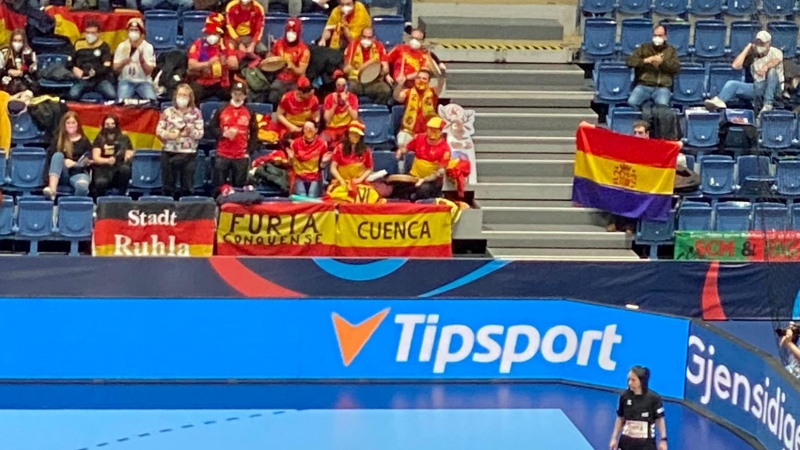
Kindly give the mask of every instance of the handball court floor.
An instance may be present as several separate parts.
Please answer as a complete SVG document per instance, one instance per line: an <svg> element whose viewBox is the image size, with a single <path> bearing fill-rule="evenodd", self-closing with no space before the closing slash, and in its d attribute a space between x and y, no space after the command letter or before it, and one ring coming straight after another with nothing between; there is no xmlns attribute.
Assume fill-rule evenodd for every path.
<svg viewBox="0 0 800 450"><path fill-rule="evenodd" d="M0 385L0 450L268 450L393 450L410 449L420 450L535 449L578 450L606 449L615 415L618 394L594 389L556 384L472 384L154 384L140 385L104 384ZM676 403L665 404L671 448L683 449L696 448L736 450L752 448L725 428Z"/></svg>

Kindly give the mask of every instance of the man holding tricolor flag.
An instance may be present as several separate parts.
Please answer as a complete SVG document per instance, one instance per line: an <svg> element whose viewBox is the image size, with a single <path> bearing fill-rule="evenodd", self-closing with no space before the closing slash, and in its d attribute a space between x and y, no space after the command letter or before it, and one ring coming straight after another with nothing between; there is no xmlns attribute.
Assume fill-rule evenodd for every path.
<svg viewBox="0 0 800 450"><path fill-rule="evenodd" d="M574 203L585 207L596 208L625 218L667 221L671 207L677 157L682 146L680 142L656 140L645 140L633 136L623 135L584 122L579 125L576 136L576 150L572 199Z"/></svg>

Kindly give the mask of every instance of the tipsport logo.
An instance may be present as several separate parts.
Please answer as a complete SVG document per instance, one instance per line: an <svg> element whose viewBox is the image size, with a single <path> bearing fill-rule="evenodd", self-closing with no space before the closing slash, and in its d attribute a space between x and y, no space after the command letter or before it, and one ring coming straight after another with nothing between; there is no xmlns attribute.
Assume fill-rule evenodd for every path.
<svg viewBox="0 0 800 450"><path fill-rule="evenodd" d="M400 326L395 357L396 363L407 363L415 360L420 363L429 363L433 374L445 374L448 366L455 364L498 364L498 374L510 374L514 366L532 361L538 352L545 361L555 364L573 362L580 367L595 364L604 371L615 371L617 364L613 357L614 350L622 341L622 336L617 333L617 324L609 324L601 330L586 330L580 333L567 325L555 325L542 333L532 325L520 324L508 326L497 324L486 324L477 328L457 323L445 324L445 318L437 314L394 314L394 324ZM389 307L354 325L336 312L332 314L332 321L343 365L348 368L355 360L390 313ZM421 337L419 352L412 355L412 349Z"/></svg>

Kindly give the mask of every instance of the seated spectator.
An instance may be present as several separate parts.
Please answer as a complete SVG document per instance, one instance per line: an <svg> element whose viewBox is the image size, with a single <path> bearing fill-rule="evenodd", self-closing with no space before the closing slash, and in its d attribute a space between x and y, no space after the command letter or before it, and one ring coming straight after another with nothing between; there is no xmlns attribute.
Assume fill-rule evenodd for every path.
<svg viewBox="0 0 800 450"><path fill-rule="evenodd" d="M325 128L323 132L323 139L330 144L338 143L343 137L352 122L358 120L358 98L352 93L348 91L348 83L346 78L340 70L334 73L336 92L331 93L326 96L323 105L323 113L325 124Z"/></svg>
<svg viewBox="0 0 800 450"><path fill-rule="evenodd" d="M353 0L340 0L338 5L332 11L320 40L320 45L326 45L331 48L344 50L351 43L357 40L361 34L363 29L371 26L371 19L365 6L360 2Z"/></svg>
<svg viewBox="0 0 800 450"><path fill-rule="evenodd" d="M386 53L382 43L376 40L372 27L363 28L359 41L352 42L346 47L344 58L344 70L350 81L350 88L355 94L368 96L374 104L387 104L391 95L391 88L385 79L389 72ZM378 64L380 68L380 75L374 80L363 84L360 79L361 69L370 64Z"/></svg>
<svg viewBox="0 0 800 450"><path fill-rule="evenodd" d="M412 29L410 36L410 40L406 43L400 44L394 47L387 55L387 60L391 69L391 75L386 80L392 85L396 79L402 75L406 77L406 87L412 87L418 73L425 68L431 69L430 64L437 64L440 71L444 72L446 67L426 46L424 41L425 35L421 29Z"/></svg>
<svg viewBox="0 0 800 450"><path fill-rule="evenodd" d="M246 54L266 54L267 50L266 46L261 41L264 29L265 11L264 7L260 4L251 0L231 0L226 7L226 16L228 37L229 37L237 50Z"/></svg>
<svg viewBox="0 0 800 450"><path fill-rule="evenodd" d="M142 10L163 9L176 10L179 16L180 17L184 11L192 9L195 0L140 0L140 6Z"/></svg>
<svg viewBox="0 0 800 450"><path fill-rule="evenodd" d="M298 81L296 90L288 92L284 95L278 105L276 112L276 121L271 124L272 130L278 133L280 138L284 138L288 132L288 137L292 139L299 136L305 122L310 121L318 124L320 118L319 101L314 94L314 89L309 80L305 77L301 77Z"/></svg>
<svg viewBox="0 0 800 450"><path fill-rule="evenodd" d="M72 186L77 196L87 196L89 192L92 145L84 134L78 114L73 111L68 111L61 119L57 133L48 151L47 158L48 163L45 169L47 184L43 191L44 195L51 199L55 199L58 185Z"/></svg>
<svg viewBox="0 0 800 450"><path fill-rule="evenodd" d="M213 185L216 192L223 184L229 184L234 187L242 187L246 184L249 167L249 156L258 144L257 136L258 130L256 116L245 104L247 96L247 85L241 82L235 82L232 87L230 102L223 105L214 113L209 125L214 135L219 139L213 171Z"/></svg>
<svg viewBox="0 0 800 450"><path fill-rule="evenodd" d="M415 158L409 173L418 180L412 185L408 183L399 184L395 187L393 195L399 198L404 198L412 200L418 200L432 198L441 196L442 187L447 166L450 161L451 149L442 133L446 122L438 117L432 117L427 123L427 129L425 133L416 135L411 141L406 144L400 145L396 153L397 159L402 160L407 152L414 152Z"/></svg>
<svg viewBox="0 0 800 450"><path fill-rule="evenodd" d="M783 55L781 50L771 45L771 35L766 31L759 31L756 37L755 43L748 43L739 55L733 60L732 67L737 70L748 68L753 83L749 83L732 80L727 81L717 97L706 100L705 105L708 110L727 109L727 102L735 99L753 101L754 110L760 112L772 110L775 99L780 99L783 89L784 78Z"/></svg>
<svg viewBox="0 0 800 450"><path fill-rule="evenodd" d="M291 145L287 150L287 155L292 167L294 179L292 190L293 194L316 198L321 195L321 180L320 167L323 157L327 152L327 145L317 134L317 130L315 122L307 121L303 127L303 136L293 140Z"/></svg>
<svg viewBox="0 0 800 450"><path fill-rule="evenodd" d="M652 43L644 43L635 49L627 61L627 65L635 69L635 86L629 97L628 102L631 107L638 109L647 101L651 100L658 105L670 106L671 93L673 78L678 72L680 68L680 62L675 48L666 42L667 37L665 28L660 25L654 28Z"/></svg>
<svg viewBox="0 0 800 450"><path fill-rule="evenodd" d="M608 223L606 230L610 232L624 231L627 235L632 235L636 226L636 220L614 214L606 213L608 217ZM641 120L636 120L633 124L633 136L640 138L646 139L650 138L649 124L645 121Z"/></svg>
<svg viewBox="0 0 800 450"><path fill-rule="evenodd" d="M274 42L271 50L271 55L284 58L286 66L278 72L271 86L271 90L269 96L269 102L276 105L287 92L296 89L299 78L305 76L310 60L310 51L308 47L300 38L302 31L302 22L296 18L290 18L285 25L285 34L284 38L278 39Z"/></svg>
<svg viewBox="0 0 800 450"><path fill-rule="evenodd" d="M200 109L196 106L193 92L188 84L181 84L176 88L173 98L173 104L162 112L156 131L163 144L161 156L161 165L164 196L173 196L177 193L179 197L189 195L193 186L196 162L196 153L199 141L204 135L204 121ZM180 180L180 191L176 190L176 182Z"/></svg>
<svg viewBox="0 0 800 450"><path fill-rule="evenodd" d="M35 83L34 75L36 71L36 54L29 46L24 29L16 29L11 34L11 41L10 46L0 50L0 77L2 77L2 90L7 92L12 95L16 94L25 90L33 90Z"/></svg>
<svg viewBox="0 0 800 450"><path fill-rule="evenodd" d="M784 335L780 338L779 346L786 349L788 362L786 369L794 376L800 379L800 347L798 347L798 330L799 326L792 322L785 330Z"/></svg>
<svg viewBox="0 0 800 450"><path fill-rule="evenodd" d="M130 140L119 128L119 120L114 114L107 114L103 120L102 128L93 142L92 159L92 180L97 197L105 195L110 188L124 194L127 190L131 175L131 160L134 154L134 150Z"/></svg>
<svg viewBox="0 0 800 450"><path fill-rule="evenodd" d="M347 186L351 183L360 184L364 182L373 171L373 161L371 151L364 142L365 126L360 122L353 122L348 129L348 133L336 147L332 155L330 172L332 179L328 187L328 192L337 186Z"/></svg>
<svg viewBox="0 0 800 450"><path fill-rule="evenodd" d="M259 0L260 3L265 11L269 12L269 4L272 2L285 4L287 7L289 16L294 17L298 16L305 11L310 10L311 6L311 1L307 0ZM319 1L321 0L314 0Z"/></svg>
<svg viewBox="0 0 800 450"><path fill-rule="evenodd" d="M438 98L444 85L443 78L435 88L430 87L430 72L423 69L418 74L412 88L404 88L407 79L402 75L398 78L394 90L394 99L405 106L400 128L397 137L397 142L400 147L406 144L417 134L424 134L427 129L427 124L430 119L438 117L437 112Z"/></svg>
<svg viewBox="0 0 800 450"><path fill-rule="evenodd" d="M138 18L133 18L128 21L127 27L128 31L128 39L119 44L114 55L113 67L118 76L118 96L120 103L124 100L133 98L134 94L144 100L157 101L157 96L153 87L153 81L151 76L156 66L156 59L153 46L145 40L145 29L142 20Z"/></svg>
<svg viewBox="0 0 800 450"><path fill-rule="evenodd" d="M107 100L116 100L116 90L113 84L112 61L112 54L108 44L99 38L100 28L99 22L94 19L88 19L84 26L84 38L75 42L72 73L78 78L69 91L68 97L73 100L79 100L85 92L96 92L100 94Z"/></svg>
<svg viewBox="0 0 800 450"><path fill-rule="evenodd" d="M222 39L224 32L224 16L212 12L206 20L203 32L205 36L196 40L189 49L188 56L188 74L192 80L190 84L194 92L196 101L200 103L214 96L223 101L229 99L228 88L230 84L230 70L238 70L238 62L235 56L235 49L231 43Z"/></svg>

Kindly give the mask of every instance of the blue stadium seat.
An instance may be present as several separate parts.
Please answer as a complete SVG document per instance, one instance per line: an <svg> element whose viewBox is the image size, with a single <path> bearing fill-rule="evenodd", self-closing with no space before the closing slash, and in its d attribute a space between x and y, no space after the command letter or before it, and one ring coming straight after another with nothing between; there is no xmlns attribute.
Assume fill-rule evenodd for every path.
<svg viewBox="0 0 800 450"><path fill-rule="evenodd" d="M173 198L169 196L155 195L144 195L138 199L138 201L149 202L173 202L174 200Z"/></svg>
<svg viewBox="0 0 800 450"><path fill-rule="evenodd" d="M722 0L691 0L689 8L689 13L695 16L716 16L722 13Z"/></svg>
<svg viewBox="0 0 800 450"><path fill-rule="evenodd" d="M375 35L384 46L387 52L396 46L403 43L403 38L405 22L403 16L393 15L379 15L372 17L372 25Z"/></svg>
<svg viewBox="0 0 800 450"><path fill-rule="evenodd" d="M211 164L211 159L202 152L197 152L192 192L195 193L205 193L207 186L207 172L210 172ZM208 177L209 185L210 183L210 177ZM252 158L255 159L255 153Z"/></svg>
<svg viewBox="0 0 800 450"><path fill-rule="evenodd" d="M108 195L104 196L97 197L97 203L99 204L109 202L130 201L134 200L129 196L125 195Z"/></svg>
<svg viewBox="0 0 800 450"><path fill-rule="evenodd" d="M762 12L769 16L787 16L793 14L795 0L762 0Z"/></svg>
<svg viewBox="0 0 800 450"><path fill-rule="evenodd" d="M394 105L391 109L392 132L395 134L399 131L401 125L402 119L404 112L404 105Z"/></svg>
<svg viewBox="0 0 800 450"><path fill-rule="evenodd" d="M611 13L614 9L614 0L583 0L581 7L582 11L593 14L602 14Z"/></svg>
<svg viewBox="0 0 800 450"><path fill-rule="evenodd" d="M149 10L144 12L145 32L147 36L147 40L151 43L156 51L173 49L177 46L178 26L178 16L176 11L164 10Z"/></svg>
<svg viewBox="0 0 800 450"><path fill-rule="evenodd" d="M44 169L46 161L46 153L43 148L27 147L16 147L11 149L9 170L10 184L12 187L21 191L27 195L33 190L43 187L44 183Z"/></svg>
<svg viewBox="0 0 800 450"><path fill-rule="evenodd" d="M285 25L290 17L288 14L274 13L270 13L265 18L264 31L262 35L262 42L267 46L269 45L268 40L270 35L274 41L281 38L285 35Z"/></svg>
<svg viewBox="0 0 800 450"><path fill-rule="evenodd" d="M753 110L731 109L724 109L725 119L730 125L728 129L728 133L724 145L729 149L742 149L750 147L750 140L746 137L743 126L735 124L734 121L739 120L743 120L746 125L753 125L755 122L755 114Z"/></svg>
<svg viewBox="0 0 800 450"><path fill-rule="evenodd" d="M717 96L728 80L744 81L744 71L742 70L733 69L730 64L711 64L709 67L708 92L708 97L713 97Z"/></svg>
<svg viewBox="0 0 800 450"><path fill-rule="evenodd" d="M642 245L649 245L649 259L657 259L657 250L659 245L670 244L673 240L673 236L675 229L675 211L671 211L668 220L664 222L642 219L637 224L635 239L636 243Z"/></svg>
<svg viewBox="0 0 800 450"><path fill-rule="evenodd" d="M301 14L299 17L302 23L302 40L307 44L317 41L321 37L328 19L326 15L315 13L310 13L308 14Z"/></svg>
<svg viewBox="0 0 800 450"><path fill-rule="evenodd" d="M797 52L798 26L796 23L787 21L771 21L767 23L767 30L772 34L772 46L780 49L783 53L785 58L794 58Z"/></svg>
<svg viewBox="0 0 800 450"><path fill-rule="evenodd" d="M783 159L778 161L776 168L776 192L782 196L793 197L800 196L800 160L790 159Z"/></svg>
<svg viewBox="0 0 800 450"><path fill-rule="evenodd" d="M690 147L704 148L716 146L719 142L719 134L720 112L692 111L687 111L686 116L686 131L684 141Z"/></svg>
<svg viewBox="0 0 800 450"><path fill-rule="evenodd" d="M676 50L679 57L683 57L689 55L690 49L690 44L691 24L688 22L670 22L662 21L661 23L667 31L668 41Z"/></svg>
<svg viewBox="0 0 800 450"><path fill-rule="evenodd" d="M0 150L0 186L2 186L11 181L7 179L8 174L8 163L5 151Z"/></svg>
<svg viewBox="0 0 800 450"><path fill-rule="evenodd" d="M750 229L750 220L752 208L750 202L724 202L716 205L715 210L715 230L719 232L748 232Z"/></svg>
<svg viewBox="0 0 800 450"><path fill-rule="evenodd" d="M756 13L758 4L757 6L756 0L728 0L723 7L725 14L736 17L749 17Z"/></svg>
<svg viewBox="0 0 800 450"><path fill-rule="evenodd" d="M614 55L617 25L614 20L602 18L589 18L585 21L583 41L581 46L583 58L592 60L610 58Z"/></svg>
<svg viewBox="0 0 800 450"><path fill-rule="evenodd" d="M202 196L184 196L179 199L180 202L195 203L214 202L214 199L210 197Z"/></svg>
<svg viewBox="0 0 800 450"><path fill-rule="evenodd" d="M94 204L91 198L87 197L60 197L58 203L56 235L70 241L70 255L78 255L78 245L80 241L84 241L91 240L93 228L93 220Z"/></svg>
<svg viewBox="0 0 800 450"><path fill-rule="evenodd" d="M53 220L53 201L39 196L21 196L18 200L17 224L15 228L18 238L31 241L29 255L38 255L38 241L51 237L54 229Z"/></svg>
<svg viewBox="0 0 800 450"><path fill-rule="evenodd" d="M716 197L733 193L735 189L734 182L734 162L731 158L723 159L713 159L705 157L700 160L701 189L704 195L712 197Z"/></svg>
<svg viewBox="0 0 800 450"><path fill-rule="evenodd" d="M370 108L359 108L359 115L366 127L365 134L365 143L372 145L385 144L391 142L393 138L391 131L391 114L386 106L380 109Z"/></svg>
<svg viewBox="0 0 800 450"><path fill-rule="evenodd" d="M618 10L620 13L632 15L642 15L650 12L651 8L651 0L618 0Z"/></svg>
<svg viewBox="0 0 800 450"><path fill-rule="evenodd" d="M745 181L749 179L753 180L758 179L772 179L770 171L770 159L768 156L746 155L737 157L737 168L738 172L737 179L737 184L741 186Z"/></svg>
<svg viewBox="0 0 800 450"><path fill-rule="evenodd" d="M265 115L272 114L273 110L273 105L268 103L257 103L247 103L248 107L255 113Z"/></svg>
<svg viewBox="0 0 800 450"><path fill-rule="evenodd" d="M611 109L609 116L610 126L611 130L617 133L629 135L633 135L633 123L637 120L642 120L642 113L629 107L617 107Z"/></svg>
<svg viewBox="0 0 800 450"><path fill-rule="evenodd" d="M0 237L12 235L13 233L14 206L15 207L13 198L9 195L5 195L0 203Z"/></svg>
<svg viewBox="0 0 800 450"><path fill-rule="evenodd" d="M9 115L10 122L12 127L11 131L12 135L12 143L21 145L24 144L41 142L46 140L44 134L36 125L27 111L25 111L17 115Z"/></svg>
<svg viewBox="0 0 800 450"><path fill-rule="evenodd" d="M791 229L800 231L800 204L795 204L791 206L790 214L791 214L790 221L791 219Z"/></svg>
<svg viewBox="0 0 800 450"><path fill-rule="evenodd" d="M651 41L652 35L653 24L650 19L640 18L631 18L622 20L620 39L620 49L623 55L629 55L640 45Z"/></svg>
<svg viewBox="0 0 800 450"><path fill-rule="evenodd" d="M632 74L632 70L624 64L618 63L604 63L597 64L597 78L595 81L595 101L602 103L621 103L627 101L631 91Z"/></svg>
<svg viewBox="0 0 800 450"><path fill-rule="evenodd" d="M37 56L37 69L40 74L52 64L61 64L68 68L70 59L71 59L68 55L58 54L41 54ZM55 90L67 89L72 86L72 82L68 81L56 81L44 79L40 79L39 83L42 88L49 89L57 89Z"/></svg>
<svg viewBox="0 0 800 450"><path fill-rule="evenodd" d="M720 58L725 55L725 45L727 32L727 28L724 21L718 20L699 20L695 23L694 46L694 54L698 57L704 59L711 59Z"/></svg>
<svg viewBox="0 0 800 450"><path fill-rule="evenodd" d="M684 105L693 105L702 104L705 95L706 75L706 70L701 64L693 63L682 63L679 72L674 79L672 101Z"/></svg>
<svg viewBox="0 0 800 450"><path fill-rule="evenodd" d="M70 45L69 40L62 36L57 36L55 37L33 37L30 41L30 47L38 54L62 54L67 55L66 50L69 48L66 46Z"/></svg>
<svg viewBox="0 0 800 450"><path fill-rule="evenodd" d="M792 144L793 126L795 119L794 114L788 111L778 110L773 110L764 112L760 114L760 144L765 148L772 150L777 150L789 148Z"/></svg>
<svg viewBox="0 0 800 450"><path fill-rule="evenodd" d="M712 216L712 207L707 204L698 202L691 202L683 201L678 212L678 230L683 231L710 231L712 228L711 224Z"/></svg>
<svg viewBox="0 0 800 450"><path fill-rule="evenodd" d="M172 106L172 101L165 101L160 103L160 109L162 112L164 111L168 108Z"/></svg>
<svg viewBox="0 0 800 450"><path fill-rule="evenodd" d="M206 18L209 16L209 11L196 11L192 10L190 11L184 11L182 15L183 30L182 35L184 47L189 47L194 41L203 37L204 35L203 30Z"/></svg>
<svg viewBox="0 0 800 450"><path fill-rule="evenodd" d="M737 21L730 24L730 34L728 52L734 57L738 56L748 43L752 43L755 38L756 33L761 29L759 23L750 21Z"/></svg>
<svg viewBox="0 0 800 450"><path fill-rule="evenodd" d="M753 205L753 221L752 226L754 231L784 231L789 229L789 212L787 206L781 203L759 202Z"/></svg>
<svg viewBox="0 0 800 450"><path fill-rule="evenodd" d="M655 13L662 17L675 16L679 16L685 14L688 8L688 0L655 0L654 9Z"/></svg>
<svg viewBox="0 0 800 450"><path fill-rule="evenodd" d="M373 154L373 163L375 171L385 170L390 175L398 173L398 161L395 155L395 152L389 151L375 151Z"/></svg>
<svg viewBox="0 0 800 450"><path fill-rule="evenodd" d="M160 151L154 150L141 149L135 151L132 161L131 172L130 191L135 192L141 192L148 194L153 191L162 187L160 155Z"/></svg>

